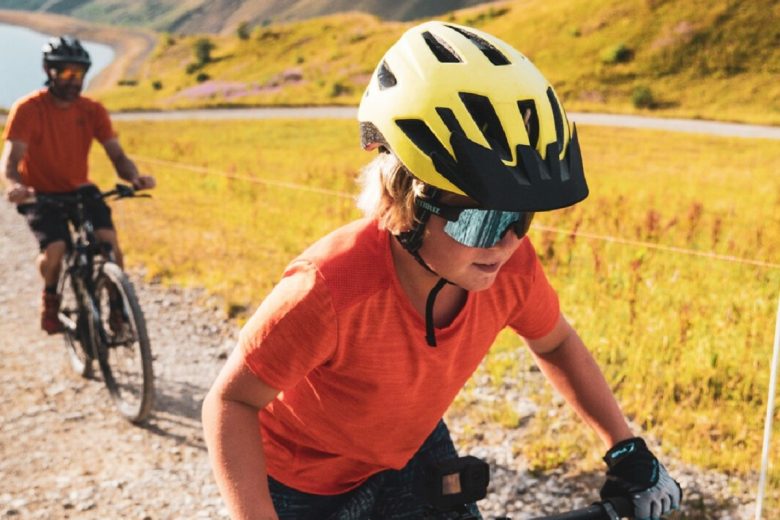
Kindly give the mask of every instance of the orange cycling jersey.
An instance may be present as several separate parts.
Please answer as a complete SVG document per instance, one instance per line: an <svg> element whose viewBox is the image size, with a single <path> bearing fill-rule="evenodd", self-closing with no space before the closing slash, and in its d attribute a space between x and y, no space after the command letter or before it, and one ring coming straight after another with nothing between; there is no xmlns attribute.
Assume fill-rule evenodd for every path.
<svg viewBox="0 0 780 520"><path fill-rule="evenodd" d="M58 107L47 90L43 89L18 100L11 108L3 134L3 139L24 142L28 147L19 167L22 182L40 192L53 193L72 191L88 182L88 156L93 138L102 143L116 136L106 109L99 103L84 97L77 98L68 108Z"/></svg>
<svg viewBox="0 0 780 520"><path fill-rule="evenodd" d="M525 238L512 258L504 265L490 289L468 293L466 303L452 323L436 331L438 346L432 349L425 341L425 322L409 301L397 279L390 248L391 234L378 228L376 221L361 220L344 227L323 238L289 265L280 283L273 289L241 332L239 343L248 366L264 383L283 392L259 414L268 472L277 480L300 491L319 494L336 494L352 490L378 471L403 468L435 426L487 352L499 332L509 326L526 338L540 338L552 330L559 317L558 298L545 277L530 240Z"/></svg>

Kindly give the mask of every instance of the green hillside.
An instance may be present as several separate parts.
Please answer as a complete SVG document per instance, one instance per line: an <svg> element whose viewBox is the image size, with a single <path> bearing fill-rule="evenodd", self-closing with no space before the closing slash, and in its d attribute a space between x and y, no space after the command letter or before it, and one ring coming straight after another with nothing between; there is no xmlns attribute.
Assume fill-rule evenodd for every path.
<svg viewBox="0 0 780 520"><path fill-rule="evenodd" d="M659 115L780 124L780 4L774 0L631 0L559 0L553 5L545 0L528 0L493 4L452 12L441 19L481 28L507 40L531 58L556 87L570 110L621 112L653 112ZM99 96L113 109L168 108L215 106L357 104L373 67L386 49L411 23L383 22L369 15L350 13L290 23L248 28L243 40L236 34L206 37L163 35L142 76ZM208 57L196 57L196 46L209 47Z"/></svg>

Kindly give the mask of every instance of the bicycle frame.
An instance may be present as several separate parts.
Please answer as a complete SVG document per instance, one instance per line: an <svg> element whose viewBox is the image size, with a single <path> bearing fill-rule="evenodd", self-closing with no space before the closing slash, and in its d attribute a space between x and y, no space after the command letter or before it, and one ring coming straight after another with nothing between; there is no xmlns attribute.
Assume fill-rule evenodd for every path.
<svg viewBox="0 0 780 520"><path fill-rule="evenodd" d="M79 297L78 305L82 312L85 305L93 305L93 312L87 314L100 320L100 310L95 299L95 280L94 276L101 264L107 260L111 260L110 244L98 243L92 222L84 214L84 200L78 195L72 212L67 211L71 236L71 242L63 264L64 272L61 276L69 274L73 283L79 285L73 289ZM95 343L90 341L90 350L89 354L93 359L97 359L98 355ZM102 327L96 327L94 330L101 335L100 340L105 341ZM72 330L76 330L77 324L72 322L65 324ZM67 319L63 315L60 319Z"/></svg>

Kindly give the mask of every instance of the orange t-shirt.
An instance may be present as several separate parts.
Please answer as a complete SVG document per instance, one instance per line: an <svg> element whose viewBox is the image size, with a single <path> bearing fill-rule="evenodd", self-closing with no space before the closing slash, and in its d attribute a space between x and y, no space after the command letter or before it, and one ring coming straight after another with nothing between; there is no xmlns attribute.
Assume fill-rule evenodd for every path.
<svg viewBox="0 0 780 520"><path fill-rule="evenodd" d="M351 490L379 471L404 467L434 428L465 383L478 366L499 332L508 325L524 337L536 339L550 332L559 318L558 298L546 278L530 241L526 237L488 290L468 293L466 303L450 325L436 330L437 348L426 345L424 318L412 307L397 278L390 250L390 233L378 229L376 221L358 220L324 237L289 265L283 277L241 331L239 343L248 366L264 383L283 392L259 414L268 471L276 480L303 492L331 495Z"/></svg>
<svg viewBox="0 0 780 520"><path fill-rule="evenodd" d="M30 94L14 103L10 111L3 134L3 139L27 143L27 150L18 168L24 184L44 193L55 193L72 191L88 182L88 156L93 138L102 143L116 136L107 111L100 103L81 96L66 108L57 107L46 88Z"/></svg>

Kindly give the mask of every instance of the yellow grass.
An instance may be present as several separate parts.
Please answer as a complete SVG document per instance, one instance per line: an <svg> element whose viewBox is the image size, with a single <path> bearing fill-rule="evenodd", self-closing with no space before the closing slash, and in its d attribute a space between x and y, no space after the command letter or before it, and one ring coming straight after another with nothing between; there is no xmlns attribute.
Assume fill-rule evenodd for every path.
<svg viewBox="0 0 780 520"><path fill-rule="evenodd" d="M780 156L776 142L582 126L580 133L592 196L572 209L539 215L530 234L566 313L600 362L629 416L646 433L662 444L663 450L685 461L752 479L759 461L774 321L780 286L780 179L775 172ZM160 184L152 200L115 203L115 213L130 266L145 265L150 277L203 286L224 297L229 311L240 319L255 308L276 281L288 261L324 233L358 216L350 196L357 192L354 181L360 166L371 157L358 149L355 123L344 121L247 121L221 122L121 123L119 128L123 142L142 168L156 175ZM581 426L540 413L532 422L529 439L519 449L540 469L575 459L592 468L602 448ZM509 381L529 381L530 357L519 354L521 340L503 333L477 375L497 388ZM476 409L469 406L474 383L461 394L453 412L471 414L477 432L481 421L495 421L512 428L519 420L511 406ZM762 266L654 249L655 245L761 261L771 265ZM108 164L99 152L93 155L95 175L103 184L111 181ZM572 231L632 240L649 245L628 245L568 234ZM544 387L536 395L544 410L559 406ZM780 473L774 471L772 486L777 491ZM205 172L183 165L205 166ZM341 195L310 190L333 190ZM555 435L542 435L551 427Z"/></svg>

